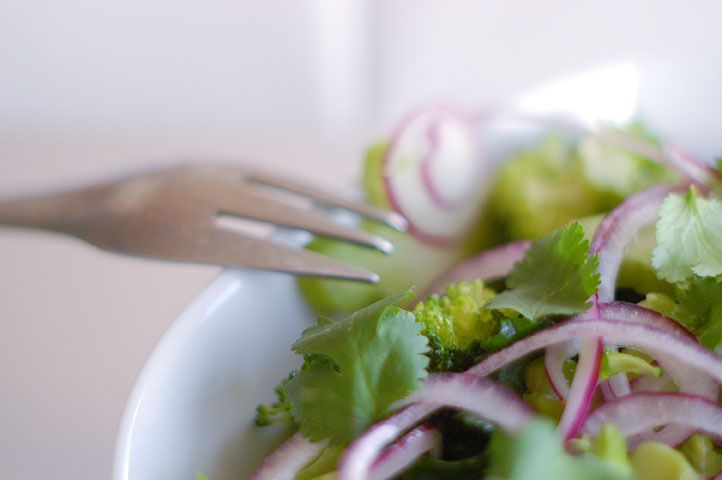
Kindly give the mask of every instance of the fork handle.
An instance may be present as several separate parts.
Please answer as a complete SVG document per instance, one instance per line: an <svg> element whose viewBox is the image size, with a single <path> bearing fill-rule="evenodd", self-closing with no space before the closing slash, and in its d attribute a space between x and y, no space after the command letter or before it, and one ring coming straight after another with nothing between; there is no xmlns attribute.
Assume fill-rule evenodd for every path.
<svg viewBox="0 0 722 480"><path fill-rule="evenodd" d="M62 193L22 198L0 199L0 225L4 225L72 233L78 225L98 213L98 203L88 196L89 191L70 191Z"/></svg>

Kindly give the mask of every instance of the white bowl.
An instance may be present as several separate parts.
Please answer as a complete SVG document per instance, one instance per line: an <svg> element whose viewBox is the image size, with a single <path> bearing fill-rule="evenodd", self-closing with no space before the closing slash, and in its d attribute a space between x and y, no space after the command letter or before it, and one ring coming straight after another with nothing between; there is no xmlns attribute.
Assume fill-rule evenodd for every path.
<svg viewBox="0 0 722 480"><path fill-rule="evenodd" d="M258 429L253 422L256 404L273 400L273 387L299 363L288 348L313 317L295 288L295 280L290 276L271 272L226 271L216 278L184 311L165 334L145 365L130 395L122 421L116 448L114 480L163 480L194 479L197 472L204 471L214 480L247 478L262 457L278 440L280 432L276 429Z"/></svg>
<svg viewBox="0 0 722 480"><path fill-rule="evenodd" d="M122 422L117 445L114 470L114 480L165 480L192 479L199 470L207 473L212 480L247 478L282 432L272 429L258 429L253 423L256 404L274 400L273 387L300 362L289 350L290 345L313 320L313 315L300 297L292 277L274 273L229 271L222 274L182 313L162 339L145 366L130 396ZM522 97L521 103L531 110L546 110L561 104L561 111L589 120L622 121L636 112L665 134L708 157L721 153L719 137L716 133L722 119L722 98L717 87L722 80L722 68L709 62L637 65L627 62L593 73L571 78Z"/></svg>

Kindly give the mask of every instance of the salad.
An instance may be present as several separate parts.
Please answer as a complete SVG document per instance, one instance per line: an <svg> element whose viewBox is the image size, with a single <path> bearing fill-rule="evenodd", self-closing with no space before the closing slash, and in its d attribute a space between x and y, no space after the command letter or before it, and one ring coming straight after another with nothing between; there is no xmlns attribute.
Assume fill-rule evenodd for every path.
<svg viewBox="0 0 722 480"><path fill-rule="evenodd" d="M495 165L481 154L483 145L473 132L501 112L470 116L433 108L410 114L387 139L368 149L362 183L369 202L401 212L410 222L406 235L369 223L361 226L392 240L398 251L388 256L324 239L316 239L307 247L379 272L383 283L371 286L316 279L299 279L301 291L322 315L291 347L299 356L299 367L278 384L275 401L258 407L257 425L287 424L290 437L258 467L253 479L528 479L680 480L722 477L722 404L722 214L721 171L661 142L637 122L618 129L593 130L567 124L557 133Z"/></svg>

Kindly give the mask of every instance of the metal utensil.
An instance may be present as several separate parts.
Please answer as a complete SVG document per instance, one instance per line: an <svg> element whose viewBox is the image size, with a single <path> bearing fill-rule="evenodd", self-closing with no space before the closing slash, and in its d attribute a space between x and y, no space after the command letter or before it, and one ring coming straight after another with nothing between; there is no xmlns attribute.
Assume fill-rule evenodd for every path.
<svg viewBox="0 0 722 480"><path fill-rule="evenodd" d="M388 253L393 249L389 241L360 230L340 225L319 209L301 208L285 200L281 192L290 192L320 205L346 209L399 230L406 229L406 222L399 214L340 198L312 187L273 175L251 172L232 166L189 165L169 168L55 194L0 201L0 224L56 231L75 236L108 251L152 258L287 272L295 274L345 279L373 283L378 281L378 274L308 251L294 249L224 228L217 223L220 215L249 219L302 230L318 235L353 243Z"/></svg>

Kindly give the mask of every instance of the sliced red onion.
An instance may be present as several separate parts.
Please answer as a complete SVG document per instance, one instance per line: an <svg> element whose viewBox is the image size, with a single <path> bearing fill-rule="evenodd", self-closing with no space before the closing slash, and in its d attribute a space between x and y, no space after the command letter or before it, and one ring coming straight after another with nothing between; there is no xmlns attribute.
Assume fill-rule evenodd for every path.
<svg viewBox="0 0 722 480"><path fill-rule="evenodd" d="M719 385L707 375L697 373L691 368L681 364L672 359L667 355L648 349L668 377L675 382L681 393L696 395L713 401L717 399L719 394ZM675 446L681 443L694 434L694 429L673 423L658 431L652 430L630 438L630 445L635 445L644 441L655 441Z"/></svg>
<svg viewBox="0 0 722 480"><path fill-rule="evenodd" d="M482 173L490 165L481 158L477 150L478 146L465 119L445 108L434 107L416 110L403 119L391 135L382 166L384 187L392 208L405 216L409 223L409 232L422 242L439 246L449 246L457 244L477 217L485 189L486 176Z"/></svg>
<svg viewBox="0 0 722 480"><path fill-rule="evenodd" d="M580 344L579 359L564 410L558 426L558 430L565 441L575 437L586 419L596 387L598 383L601 360L603 349L603 344L601 338L587 338Z"/></svg>
<svg viewBox="0 0 722 480"><path fill-rule="evenodd" d="M506 276L517 262L521 260L532 243L528 241L520 241L506 244L486 251L459 264L439 277L428 290L432 293L443 294L447 285L463 280L471 281L477 279L484 281L500 278Z"/></svg>
<svg viewBox="0 0 722 480"><path fill-rule="evenodd" d="M312 442L307 439L300 433L297 433L292 436L269 456L261 465L251 477L251 480L293 480L298 472L306 465L319 455L321 451L326 445L328 441Z"/></svg>
<svg viewBox="0 0 722 480"><path fill-rule="evenodd" d="M372 480L385 480L394 477L408 468L421 456L429 452L436 457L440 456L441 436L438 430L428 425L421 425L405 435L397 442L386 448L374 463L370 470L368 478Z"/></svg>
<svg viewBox="0 0 722 480"><path fill-rule="evenodd" d="M517 431L531 419L534 414L531 408L525 403L511 390L504 386L490 380L468 373L446 373L430 375L422 387L400 402L400 406L415 402L458 408L477 415L498 425L505 430L513 432Z"/></svg>
<svg viewBox="0 0 722 480"><path fill-rule="evenodd" d="M532 352L560 342L571 340L577 337L584 338L601 337L618 344L629 345L663 354L708 375L718 382L722 381L722 358L711 351L687 339L656 327L603 319L576 321L570 319L540 331L511 345L504 349L491 355L481 362L467 371L483 377L489 375L503 366Z"/></svg>
<svg viewBox="0 0 722 480"><path fill-rule="evenodd" d="M712 180L719 182L722 181L722 173L710 165L678 147L674 145L667 145L664 149L664 153L677 168L685 172L691 179L704 185L709 185Z"/></svg>
<svg viewBox="0 0 722 480"><path fill-rule="evenodd" d="M599 255L599 262L600 284L598 292L598 300L600 304L614 300L615 283L625 248L641 228L656 221L662 201L676 188L668 186L659 186L644 191L631 196L606 216L597 228L591 244L591 253Z"/></svg>
<svg viewBox="0 0 722 480"><path fill-rule="evenodd" d="M564 372L564 363L579 353L579 341L576 339L571 341L551 346L546 349L544 360L545 364L545 373L550 384L555 393L560 400L564 400L569 393L569 385Z"/></svg>
<svg viewBox="0 0 722 480"><path fill-rule="evenodd" d="M431 405L417 403L408 406L386 419L375 424L353 442L346 450L340 462L338 480L365 480L375 461L387 445L396 440L399 436L419 423L438 407Z"/></svg>
<svg viewBox="0 0 722 480"><path fill-rule="evenodd" d="M676 385L670 376L665 373L661 376L657 377L645 375L634 378L630 383L632 389L632 393L651 392L672 392L676 389Z"/></svg>
<svg viewBox="0 0 722 480"><path fill-rule="evenodd" d="M583 432L592 435L597 434L603 425L608 422L617 426L624 435L630 436L642 433L657 427L673 423L689 427L696 431L700 430L713 435L722 436L722 408L714 401L698 396L680 393L634 393L622 398L605 403L594 411L587 420L583 428Z"/></svg>
<svg viewBox="0 0 722 480"><path fill-rule="evenodd" d="M678 322L655 311L636 304L618 301L604 303L599 305L600 314L607 320L622 321L652 326L675 334L694 342L698 342L696 336Z"/></svg>
<svg viewBox="0 0 722 480"><path fill-rule="evenodd" d="M341 460L338 480L362 480L367 478L370 469L385 446L392 442L401 434L420 422L435 410L442 406L451 406L465 410L485 418L505 429L514 433L534 416L534 412L508 388L486 379L466 373L460 374L438 374L429 376L422 387L397 405L409 405L387 419L374 425L349 446Z"/></svg>

